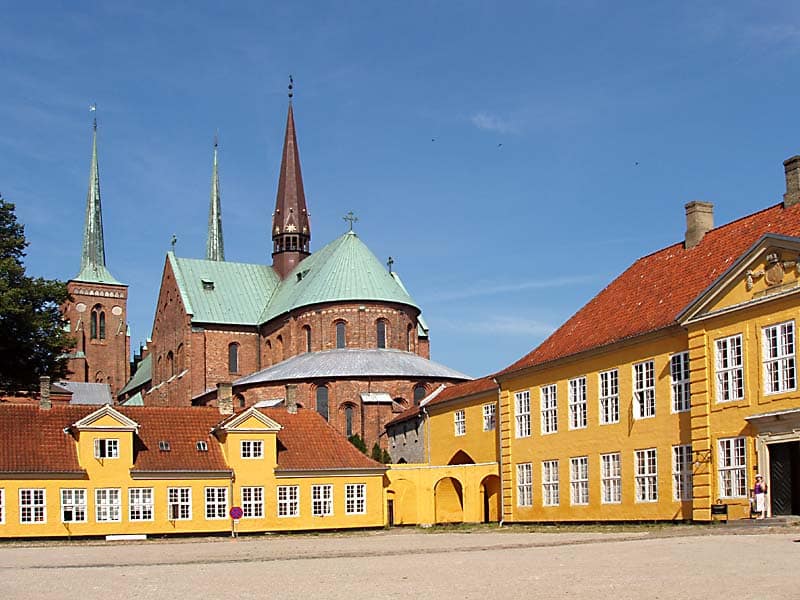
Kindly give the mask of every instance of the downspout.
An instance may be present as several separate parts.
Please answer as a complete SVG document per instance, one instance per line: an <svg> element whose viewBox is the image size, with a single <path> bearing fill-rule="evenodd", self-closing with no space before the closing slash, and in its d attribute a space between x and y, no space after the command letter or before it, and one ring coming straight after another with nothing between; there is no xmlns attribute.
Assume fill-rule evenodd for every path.
<svg viewBox="0 0 800 600"><path fill-rule="evenodd" d="M424 416L425 424L425 436L427 455L427 462L429 466L431 463L431 447L430 430L429 415L425 406L420 409Z"/></svg>
<svg viewBox="0 0 800 600"><path fill-rule="evenodd" d="M497 397L496 422L496 437L498 464L499 476L500 510L498 527L502 527L504 524L504 502L503 481L502 458L502 451L500 417L501 408L500 403L501 392L499 382L494 377L493 380L498 386Z"/></svg>

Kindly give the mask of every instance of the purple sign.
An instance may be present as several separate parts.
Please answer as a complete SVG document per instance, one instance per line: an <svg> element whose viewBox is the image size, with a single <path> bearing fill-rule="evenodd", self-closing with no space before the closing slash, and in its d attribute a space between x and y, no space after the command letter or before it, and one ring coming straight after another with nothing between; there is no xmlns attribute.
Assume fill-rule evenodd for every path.
<svg viewBox="0 0 800 600"><path fill-rule="evenodd" d="M231 518L235 520L237 520L241 519L243 515L243 511L241 507L235 506L230 509L229 513Z"/></svg>

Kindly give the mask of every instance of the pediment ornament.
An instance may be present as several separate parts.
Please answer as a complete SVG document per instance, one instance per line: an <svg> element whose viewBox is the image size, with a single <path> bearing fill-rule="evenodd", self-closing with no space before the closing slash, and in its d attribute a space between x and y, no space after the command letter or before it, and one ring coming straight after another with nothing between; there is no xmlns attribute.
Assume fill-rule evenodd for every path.
<svg viewBox="0 0 800 600"><path fill-rule="evenodd" d="M768 287L779 285L783 282L784 276L793 269L800 275L800 257L794 260L783 260L780 254L777 251L767 254L765 268L757 270L748 270L746 273L746 287L747 291L751 291L754 286L755 282L763 277Z"/></svg>

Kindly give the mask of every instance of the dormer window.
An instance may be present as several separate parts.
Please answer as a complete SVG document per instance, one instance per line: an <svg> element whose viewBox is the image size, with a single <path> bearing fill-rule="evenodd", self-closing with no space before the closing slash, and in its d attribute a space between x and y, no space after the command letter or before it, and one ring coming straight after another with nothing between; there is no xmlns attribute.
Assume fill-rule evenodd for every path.
<svg viewBox="0 0 800 600"><path fill-rule="evenodd" d="M99 438L94 440L94 457L100 459L114 459L119 458L119 439L109 439Z"/></svg>
<svg viewBox="0 0 800 600"><path fill-rule="evenodd" d="M215 285L213 280L207 279L201 279L202 286L204 290L208 291L212 291L215 289Z"/></svg>
<svg viewBox="0 0 800 600"><path fill-rule="evenodd" d="M171 450L169 441L162 440L158 442L159 447L159 451L164 452L168 452Z"/></svg>
<svg viewBox="0 0 800 600"><path fill-rule="evenodd" d="M241 440L241 459L258 459L263 458L263 442L260 440Z"/></svg>
<svg viewBox="0 0 800 600"><path fill-rule="evenodd" d="M197 441L196 443L196 447L197 451L202 452L207 452L208 450L208 445L206 441Z"/></svg>

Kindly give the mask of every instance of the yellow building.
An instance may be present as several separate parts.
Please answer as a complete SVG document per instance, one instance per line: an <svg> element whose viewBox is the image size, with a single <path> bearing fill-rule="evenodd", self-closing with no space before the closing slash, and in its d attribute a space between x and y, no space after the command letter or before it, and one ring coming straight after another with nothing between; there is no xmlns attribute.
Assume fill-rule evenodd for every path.
<svg viewBox="0 0 800 600"><path fill-rule="evenodd" d="M231 532L234 525L230 509L240 509L242 517L235 522L237 531L252 532L377 527L385 525L384 478L386 467L364 456L312 410L279 408L263 409L250 408L238 414L223 415L215 408L191 407L183 408L52 405L46 400L40 404L0 404L0 538Z"/></svg>
<svg viewBox="0 0 800 600"><path fill-rule="evenodd" d="M686 240L639 259L528 355L494 376L499 384L500 463L503 495L502 517L507 521L559 521L711 519L711 504L726 504L731 518L748 517L756 473L764 473L769 491L767 499L769 514L800 514L800 395L797 387L795 337L800 304L800 156L785 162L787 187L783 203L714 229L712 205L695 201L686 206Z"/></svg>

